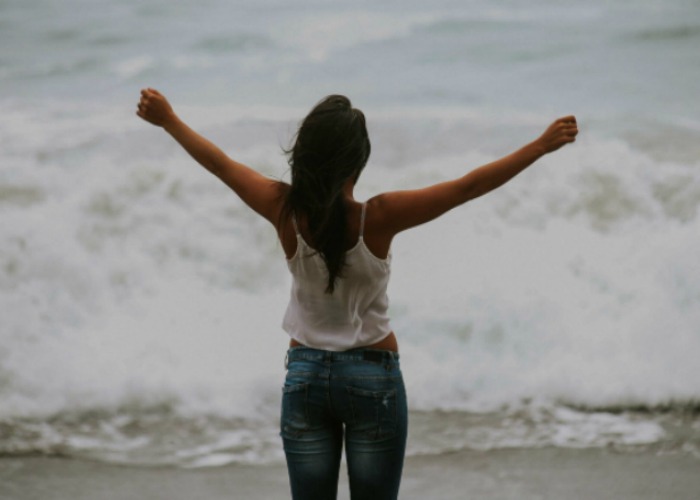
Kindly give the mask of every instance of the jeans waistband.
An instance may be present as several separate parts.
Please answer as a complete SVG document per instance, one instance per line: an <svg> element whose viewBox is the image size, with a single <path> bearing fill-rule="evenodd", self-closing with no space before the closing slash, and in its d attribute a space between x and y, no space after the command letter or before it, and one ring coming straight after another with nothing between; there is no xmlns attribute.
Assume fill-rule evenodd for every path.
<svg viewBox="0 0 700 500"><path fill-rule="evenodd" d="M323 362L342 361L368 361L380 363L387 362L394 362L399 360L399 353L393 351L361 348L352 350L335 352L305 347L293 347L288 350L286 360L287 363L295 360L307 360Z"/></svg>

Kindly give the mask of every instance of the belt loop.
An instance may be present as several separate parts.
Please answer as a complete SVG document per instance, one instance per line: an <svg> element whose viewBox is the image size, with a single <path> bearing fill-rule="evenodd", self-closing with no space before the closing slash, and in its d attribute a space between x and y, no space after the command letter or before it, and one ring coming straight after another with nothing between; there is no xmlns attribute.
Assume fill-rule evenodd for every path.
<svg viewBox="0 0 700 500"><path fill-rule="evenodd" d="M288 370L289 352L287 351L286 355L285 353L284 366L285 370Z"/></svg>

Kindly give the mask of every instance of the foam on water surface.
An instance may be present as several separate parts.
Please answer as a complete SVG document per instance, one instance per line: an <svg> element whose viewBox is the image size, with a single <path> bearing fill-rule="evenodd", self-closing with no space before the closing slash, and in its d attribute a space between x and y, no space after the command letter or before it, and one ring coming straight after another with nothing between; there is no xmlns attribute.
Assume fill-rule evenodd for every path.
<svg viewBox="0 0 700 500"><path fill-rule="evenodd" d="M9 224L3 232L4 276L3 282L4 342L0 356L3 378L2 417L14 439L5 446L4 453L35 451L94 457L110 461L203 467L226 463L278 460L275 425L285 341L279 325L289 286L282 253L273 231L164 138L147 137L125 116L117 119L119 134L106 134L103 116L120 116L109 109L96 113L89 133L77 122L67 122L52 149L65 154L21 155L35 146L14 142L19 157L32 167L11 180L5 168L4 186L42 193L29 201L8 197L3 209ZM691 249L697 246L696 208L700 198L689 192L682 212L656 188L675 176L696 178L698 165L656 161L616 139L590 137L582 140L585 158L571 150L546 159L507 188L450 213L441 220L398 237L394 245L394 275L390 290L394 327L398 333L412 410L441 421L440 412L497 415L478 427L449 427L449 436L431 429L434 440L420 438L411 453L440 452L455 447L646 445L664 441L665 435L656 419L638 421L594 411L598 408L627 408L698 404L699 271ZM450 137L482 120L478 110L465 110L462 122L454 115L380 114L372 126L379 151L357 191L364 198L386 187L421 186L457 175L466 167L487 162L496 143L464 150ZM255 137L240 152L274 176L285 177L279 146L293 126L287 122L212 117L211 133ZM160 442L172 417L176 427L197 427L173 447ZM535 397L548 417L500 411ZM424 133L424 120L441 125L441 132L412 147L414 136ZM523 116L519 123L502 125L513 134L531 126L533 116ZM573 413L561 404L589 408L591 412ZM205 121L206 112L192 108L193 115ZM497 119L486 116L483 121L498 129ZM400 141L400 153L385 144ZM439 167L426 171L427 159ZM143 429L130 435L122 429Z"/></svg>
<svg viewBox="0 0 700 500"><path fill-rule="evenodd" d="M700 11L688 3L647 0L630 11L603 2L558 8L538 2L525 9L510 2L474 2L402 3L402 7L359 3L339 15L320 5L292 12L282 2L244 3L230 23L230 3L213 1L203 10L152 2L59 9L45 2L7 4L0 19L0 81L7 92L0 100L0 415L1 453L39 452L93 457L114 462L202 467L234 462L274 461L280 458L276 425L286 339L280 328L290 282L275 231L175 146L171 139L133 117L139 87L154 86L166 90L183 117L237 158L278 179L288 176L282 153L304 113L327 92L345 92L366 112L374 153L355 194L362 200L387 189L415 188L454 178L533 139L556 114L577 113L582 133L576 144L540 161L505 188L396 238L390 297L416 431L410 453L439 453L450 449L516 446L649 446L697 451L697 438L675 441L664 413L637 414L630 410L696 407L700 398L700 267L697 262L699 179L696 83L699 65L692 26Z"/></svg>

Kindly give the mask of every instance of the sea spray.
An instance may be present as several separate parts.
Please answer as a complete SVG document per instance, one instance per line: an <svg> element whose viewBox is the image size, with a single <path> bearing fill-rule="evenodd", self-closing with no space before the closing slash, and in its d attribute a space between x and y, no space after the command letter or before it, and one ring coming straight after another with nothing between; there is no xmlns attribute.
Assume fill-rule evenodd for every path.
<svg viewBox="0 0 700 500"><path fill-rule="evenodd" d="M151 85L165 92L183 118L234 157L277 179L288 179L284 154L300 119L325 94L344 91L366 114L374 152L355 193L362 200L389 189L412 189L455 178L534 139L556 115L576 113L582 131L576 143L542 160L501 189L394 239L390 293L392 324L398 336L412 415L409 454L517 446L646 446L699 453L697 433L675 433L700 400L700 270L693 250L698 247L698 82L697 7L681 0L645 0L634 5L532 3L525 7L503 2L403 2L400 8L366 3L290 10L276 1L239 4L232 18L229 3L216 0L205 9L145 3L75 5L69 0L59 9L49 2L21 2L1 7L0 134L0 453L56 453L124 463L199 466L282 459L276 427L286 338L279 326L289 291L289 278L274 228L243 205L226 187L200 168L165 135L134 116L139 88Z"/></svg>

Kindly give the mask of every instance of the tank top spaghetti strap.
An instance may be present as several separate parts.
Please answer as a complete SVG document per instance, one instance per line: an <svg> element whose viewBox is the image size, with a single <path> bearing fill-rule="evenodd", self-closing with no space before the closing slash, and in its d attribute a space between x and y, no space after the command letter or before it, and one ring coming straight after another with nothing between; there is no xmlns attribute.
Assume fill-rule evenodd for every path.
<svg viewBox="0 0 700 500"><path fill-rule="evenodd" d="M363 239L364 228L365 224L366 212L367 203L366 202L362 204L361 210L361 214L359 235L359 239ZM292 214L292 221L296 236L298 237L301 236L296 216L296 214Z"/></svg>
<svg viewBox="0 0 700 500"><path fill-rule="evenodd" d="M291 216L297 238L297 252L287 263L293 278L290 300L283 322L283 328L293 339L306 346L325 350L342 351L374 344L386 338L392 331L387 313L388 307L387 289L390 273L390 256L385 259L378 258L365 246L364 239L367 203L362 203L358 242L346 252L346 265L332 295L325 292L328 274L323 258L306 242L300 232L296 216Z"/></svg>

